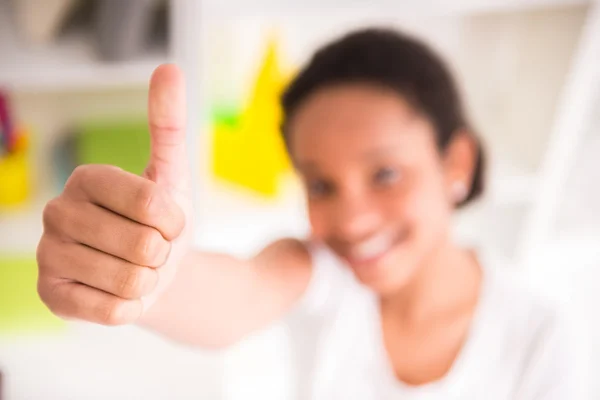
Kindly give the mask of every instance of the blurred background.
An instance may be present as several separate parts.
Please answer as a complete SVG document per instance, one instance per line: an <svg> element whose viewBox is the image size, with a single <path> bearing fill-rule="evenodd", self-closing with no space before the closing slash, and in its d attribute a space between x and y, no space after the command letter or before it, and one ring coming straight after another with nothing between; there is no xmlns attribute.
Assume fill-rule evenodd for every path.
<svg viewBox="0 0 600 400"><path fill-rule="evenodd" d="M282 398L292 385L285 329L277 324L225 352L214 353L175 346L135 327L109 328L60 321L47 312L36 295L35 249L41 233L41 212L46 201L59 193L72 169L80 163L112 163L139 174L146 162L149 144L145 119L148 82L151 72L161 62L176 61L187 75L189 104L188 136L196 181L197 246L247 255L281 234L301 237L308 231L301 190L290 169L278 132L278 96L283 86L319 45L351 29L371 25L393 26L416 35L438 50L450 63L462 87L472 120L491 157L485 198L456 216L456 239L484 250L549 294L563 300L577 320L581 344L593 375L600 372L600 314L596 311L600 258L600 10L598 2L573 0L536 0L378 1L328 0L296 2L220 0L0 0L0 399L197 399ZM600 398L600 383L590 382L591 398Z"/></svg>

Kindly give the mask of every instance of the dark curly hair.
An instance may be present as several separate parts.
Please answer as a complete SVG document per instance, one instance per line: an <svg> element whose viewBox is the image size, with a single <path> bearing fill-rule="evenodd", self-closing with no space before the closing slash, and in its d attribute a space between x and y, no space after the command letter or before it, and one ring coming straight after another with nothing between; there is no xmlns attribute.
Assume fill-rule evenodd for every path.
<svg viewBox="0 0 600 400"><path fill-rule="evenodd" d="M289 122L300 105L314 92L325 87L349 83L367 83L394 90L431 121L435 129L438 147L441 151L449 144L454 134L463 128L473 134L466 119L461 99L452 75L441 58L426 45L414 38L391 29L371 28L353 32L325 46L316 52L310 61L288 86L282 97L282 102L284 118L282 128L285 142L289 150ZM484 169L485 161L482 147L477 137L473 136L477 146L476 165L469 193L460 205L463 205L475 199L482 193L484 186Z"/></svg>

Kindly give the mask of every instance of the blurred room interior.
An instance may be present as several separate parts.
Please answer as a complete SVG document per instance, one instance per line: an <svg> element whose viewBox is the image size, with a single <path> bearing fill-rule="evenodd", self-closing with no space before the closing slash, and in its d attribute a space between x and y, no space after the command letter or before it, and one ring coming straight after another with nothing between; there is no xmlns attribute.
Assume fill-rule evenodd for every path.
<svg viewBox="0 0 600 400"><path fill-rule="evenodd" d="M149 75L158 64L169 61L180 63L188 78L188 134L195 178L197 246L249 255L271 240L282 235L301 237L308 229L299 187L287 162L278 134L277 99L282 87L316 47L351 28L372 25L393 26L422 38L443 54L459 78L476 129L490 149L489 186L484 198L456 219L456 238L503 260L539 288L569 304L580 325L581 345L586 347L592 374L600 371L600 317L593 307L600 299L596 286L600 273L600 191L596 184L600 178L600 2L576 0L539 0L377 1L329 0L297 2L218 0L0 0L0 116L2 120L0 158L0 396L4 400L36 399L177 398L247 399L249 393L277 400L290 384L285 328L276 325L221 354L189 349L168 343L135 327L109 328L60 321L46 310L36 295L35 249L42 231L41 212L45 203L60 191L74 166L84 163L113 163L138 174L147 160L148 143L145 119ZM239 128L250 113L262 116L251 134ZM595 381L590 389L599 399L600 384ZM247 143L262 143L266 147L247 147ZM234 139L249 134L250 141Z"/></svg>

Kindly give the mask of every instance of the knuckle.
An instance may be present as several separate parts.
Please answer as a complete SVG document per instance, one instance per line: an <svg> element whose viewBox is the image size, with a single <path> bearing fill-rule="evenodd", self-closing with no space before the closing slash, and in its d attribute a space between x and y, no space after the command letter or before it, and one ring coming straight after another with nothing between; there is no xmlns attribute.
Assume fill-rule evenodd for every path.
<svg viewBox="0 0 600 400"><path fill-rule="evenodd" d="M135 246L138 260L141 265L148 266L156 266L161 261L157 258L161 252L161 249L163 240L161 234L153 228L144 228L137 237L137 242Z"/></svg>
<svg viewBox="0 0 600 400"><path fill-rule="evenodd" d="M36 249L36 261L38 269L38 276L40 277L44 276L50 279L57 279L64 278L65 261L65 253L63 243L47 236L45 233L41 238Z"/></svg>
<svg viewBox="0 0 600 400"><path fill-rule="evenodd" d="M59 278L60 272L61 271L56 268L61 265L57 260L57 253L59 250L57 246L53 246L51 241L47 239L43 236L40 241L36 250L36 259L38 270L38 283L41 277Z"/></svg>
<svg viewBox="0 0 600 400"><path fill-rule="evenodd" d="M73 187L73 186L77 186L80 182L84 181L89 175L90 169L93 167L90 165L78 165L73 171L67 181L65 185L65 189L69 189Z"/></svg>
<svg viewBox="0 0 600 400"><path fill-rule="evenodd" d="M51 312L58 316L65 316L63 311L61 305L64 301L60 294L60 282L40 276L37 282L37 289L38 295L40 299L47 307Z"/></svg>
<svg viewBox="0 0 600 400"><path fill-rule="evenodd" d="M38 276L37 287L37 291L38 295L43 303L50 309L52 310L52 303L50 294L52 291L50 287L49 288L49 283L47 279L45 279L40 276L39 278Z"/></svg>
<svg viewBox="0 0 600 400"><path fill-rule="evenodd" d="M62 209L60 205L60 198L54 198L48 202L45 206L43 210L42 216L43 224L45 228L49 228L55 226L55 221L59 220Z"/></svg>
<svg viewBox="0 0 600 400"><path fill-rule="evenodd" d="M49 251L50 251L47 247L47 242L43 235L36 249L36 258L38 269L40 272L48 269L49 259Z"/></svg>
<svg viewBox="0 0 600 400"><path fill-rule="evenodd" d="M132 269L123 269L117 279L117 287L120 297L128 299L137 299L146 294L152 286L152 278L149 273L155 272L145 267L136 267Z"/></svg>

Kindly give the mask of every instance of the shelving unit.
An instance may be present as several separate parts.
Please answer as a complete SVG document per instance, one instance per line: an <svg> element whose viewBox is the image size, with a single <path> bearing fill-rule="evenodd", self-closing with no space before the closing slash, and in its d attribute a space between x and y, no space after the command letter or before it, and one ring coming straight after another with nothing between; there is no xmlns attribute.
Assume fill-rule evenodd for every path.
<svg viewBox="0 0 600 400"><path fill-rule="evenodd" d="M52 43L38 46L26 44L17 32L9 0L0 0L0 88L30 98L38 96L45 99L59 98L68 92L72 97L83 96L89 100L91 93L129 93L124 98L136 99L136 93L143 93L155 68L162 63L174 61L173 54L187 72L188 78L192 83L197 69L192 64L193 56L189 57L189 46L183 33L193 35L194 24L187 24L180 11L187 1L173 1L170 15L172 19L170 37L175 39L166 48L154 47L143 54L130 60L119 62L102 62L96 53L89 33L76 30L61 36ZM44 205L55 193L46 181L53 176L48 172L51 160L47 154L60 126L46 127L43 109L16 109L25 116L25 123L30 115L38 116L32 127L36 135L41 136L35 142L32 157L36 159L36 168L45 172L35 174L33 185L36 189L31 201L20 207L0 212L0 252L34 253L42 231L41 215ZM196 119L190 119L190 129L198 130ZM122 101L118 101L113 108L125 105ZM126 112L134 107L122 107ZM32 107L44 107L42 103ZM193 89L189 97L193 99Z"/></svg>
<svg viewBox="0 0 600 400"><path fill-rule="evenodd" d="M147 85L149 76L157 65L166 62L170 59L167 49L152 49L146 54L127 62L110 63L100 61L94 51L89 37L75 32L66 36L49 46L30 46L23 44L14 25L7 0L0 0L0 87L15 91L30 91L34 92L74 90L115 89L136 86Z"/></svg>
<svg viewBox="0 0 600 400"><path fill-rule="evenodd" d="M138 60L117 65L105 64L99 64L89 53L89 49L84 41L75 39L71 41L67 41L58 46L42 51L26 51L21 53L9 52L15 56L9 61L0 65L0 84L7 89L18 91L48 91L106 89L114 89L146 85L149 77L156 66L168 61L168 57L160 52L146 56ZM3 47L0 51L5 52Z"/></svg>
<svg viewBox="0 0 600 400"><path fill-rule="evenodd" d="M285 2L274 0L261 0L250 3L237 0L204 0L202 8L203 16L211 18L224 18L244 16L258 16L262 15L277 16L294 14L296 15L337 12L341 10L362 13L367 16L374 14L380 15L393 13L423 16L462 16L469 15L527 11L540 9L587 4L590 0L461 0L448 2L443 0L409 1L379 0L368 4L360 0L306 0L302 2Z"/></svg>

